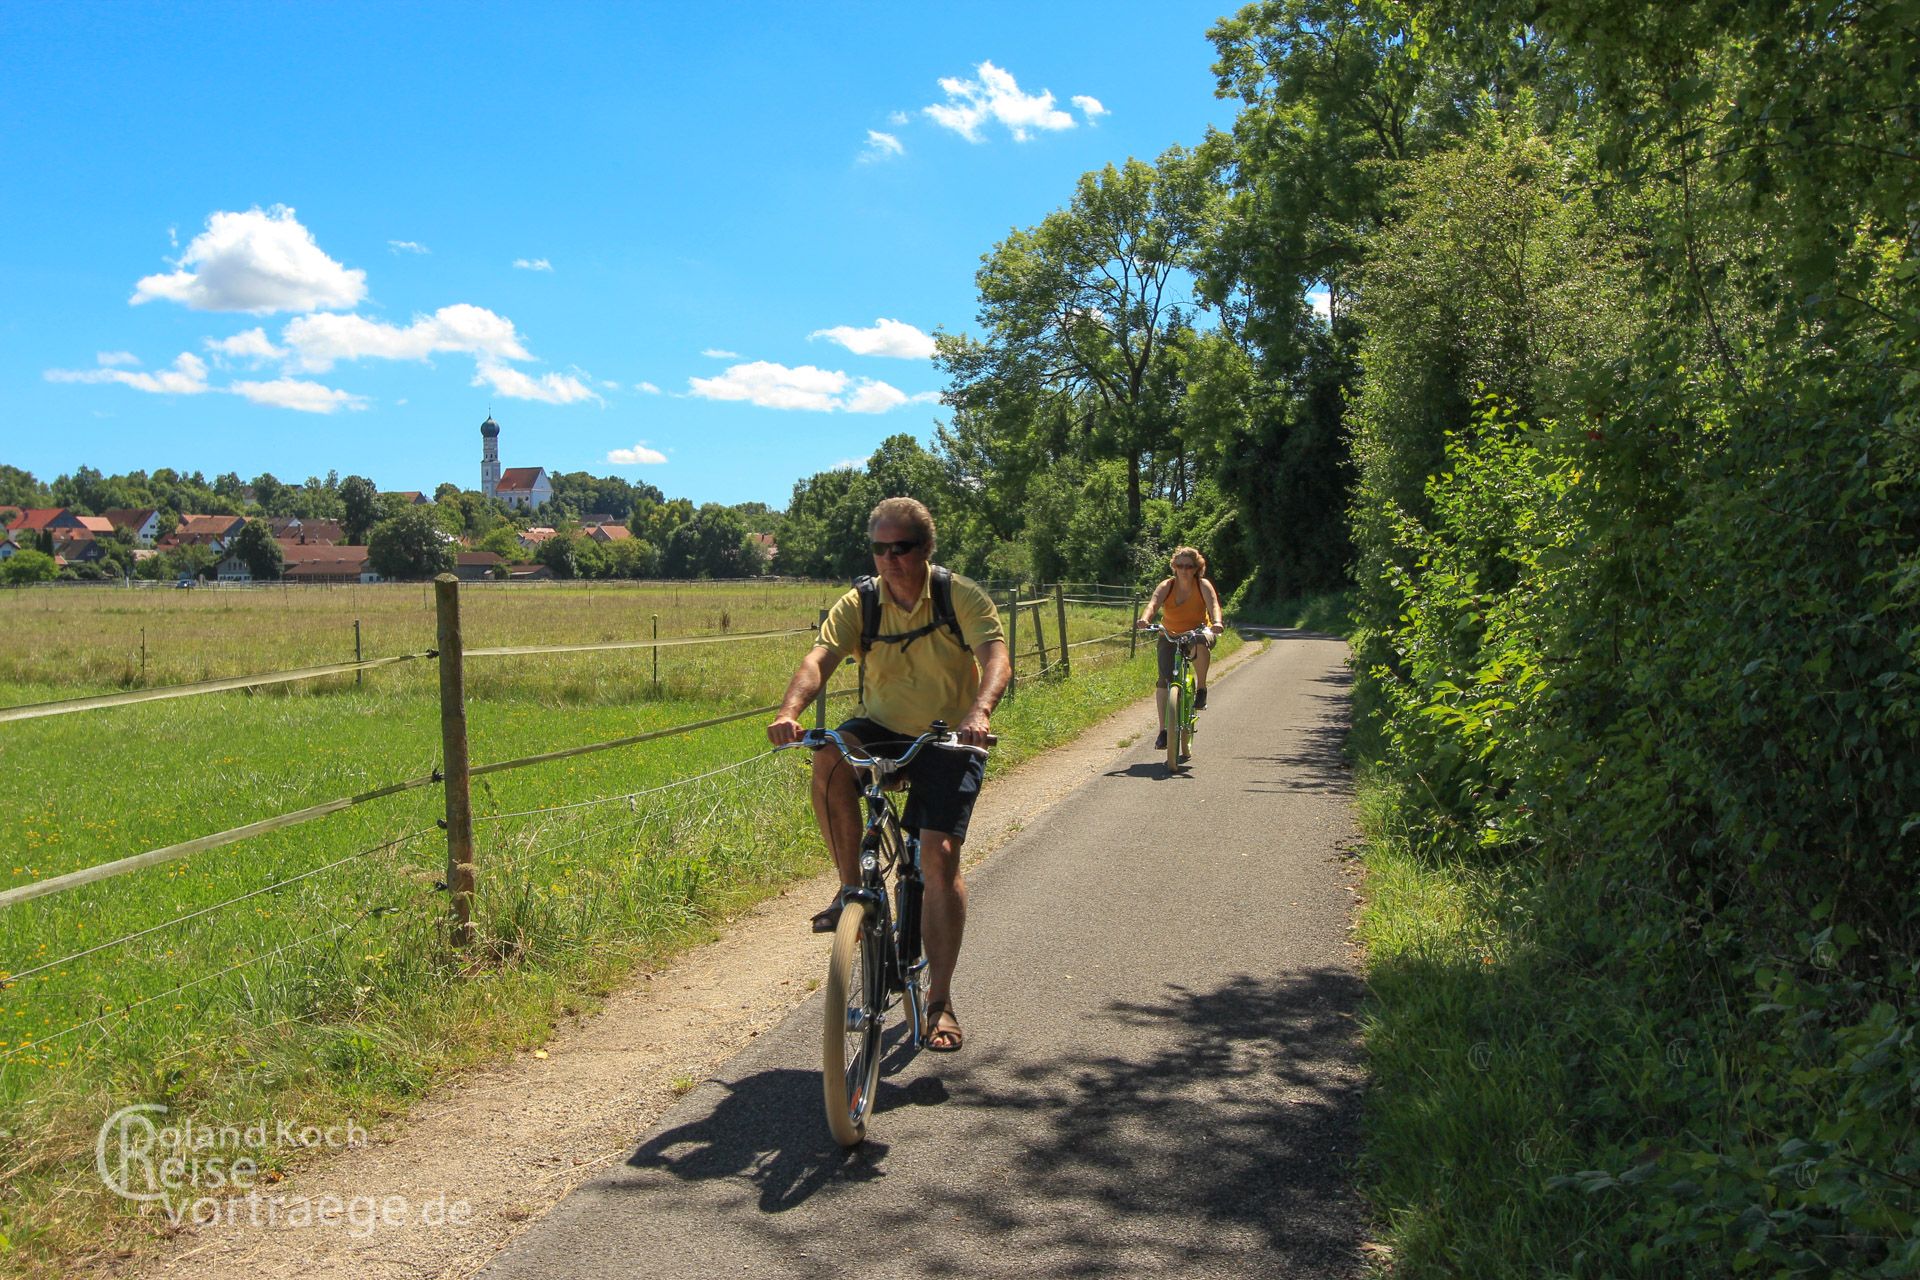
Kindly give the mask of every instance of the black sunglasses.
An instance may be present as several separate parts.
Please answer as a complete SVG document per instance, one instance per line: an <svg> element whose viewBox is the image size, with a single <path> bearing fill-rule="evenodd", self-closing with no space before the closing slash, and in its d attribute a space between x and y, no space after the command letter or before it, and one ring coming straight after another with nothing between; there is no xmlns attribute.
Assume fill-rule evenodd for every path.
<svg viewBox="0 0 1920 1280"><path fill-rule="evenodd" d="M889 542L875 541L871 544L874 556L879 557L891 556L898 557L907 556L924 545L924 540L901 540Z"/></svg>

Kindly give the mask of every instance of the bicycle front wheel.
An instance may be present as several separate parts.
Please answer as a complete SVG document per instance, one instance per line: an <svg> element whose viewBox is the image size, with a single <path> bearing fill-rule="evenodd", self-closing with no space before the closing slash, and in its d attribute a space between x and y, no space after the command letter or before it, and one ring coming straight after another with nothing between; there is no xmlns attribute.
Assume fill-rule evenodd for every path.
<svg viewBox="0 0 1920 1280"><path fill-rule="evenodd" d="M1169 776L1177 772L1184 733L1185 705L1185 694L1180 682L1170 683L1167 691L1166 724L1167 728L1166 765Z"/></svg>
<svg viewBox="0 0 1920 1280"><path fill-rule="evenodd" d="M836 1141L845 1148L862 1142L878 1084L884 1002L884 966L882 930L869 926L869 904L857 901L846 903L835 934L825 987L825 1020L823 1042L823 1090L828 1124Z"/></svg>

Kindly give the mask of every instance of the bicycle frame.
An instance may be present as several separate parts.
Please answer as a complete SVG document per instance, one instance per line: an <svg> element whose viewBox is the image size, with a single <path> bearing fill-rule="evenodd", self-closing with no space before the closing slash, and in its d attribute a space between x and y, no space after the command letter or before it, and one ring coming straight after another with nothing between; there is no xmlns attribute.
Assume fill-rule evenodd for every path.
<svg viewBox="0 0 1920 1280"><path fill-rule="evenodd" d="M903 993L908 998L912 1048L923 1048L927 1035L925 990L929 975L921 939L922 876L918 833L906 830L886 786L928 745L952 746L985 754L983 749L958 743L937 720L928 733L921 735L897 758L860 756L834 730L807 730L788 746L836 749L847 764L865 774L861 789L869 814L859 847L859 884L842 890L842 910L828 964L822 1076L829 1128L840 1145L850 1148L863 1140L877 1087L886 1013ZM886 880L892 872L895 894L890 902Z"/></svg>

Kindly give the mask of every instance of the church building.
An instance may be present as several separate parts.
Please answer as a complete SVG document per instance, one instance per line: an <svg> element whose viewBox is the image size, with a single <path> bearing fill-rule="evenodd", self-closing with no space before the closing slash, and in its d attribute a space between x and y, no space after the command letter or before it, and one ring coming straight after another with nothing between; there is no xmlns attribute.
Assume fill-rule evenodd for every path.
<svg viewBox="0 0 1920 1280"><path fill-rule="evenodd" d="M542 467L522 467L502 470L498 450L499 424L489 415L480 428L483 441L483 453L481 463L481 490L487 497L496 497L516 508L536 509L552 500L553 493L551 483Z"/></svg>

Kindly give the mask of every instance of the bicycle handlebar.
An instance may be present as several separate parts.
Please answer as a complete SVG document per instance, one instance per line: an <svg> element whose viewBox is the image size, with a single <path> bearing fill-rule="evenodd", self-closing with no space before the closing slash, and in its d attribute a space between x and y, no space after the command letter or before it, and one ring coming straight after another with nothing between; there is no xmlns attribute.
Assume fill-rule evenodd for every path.
<svg viewBox="0 0 1920 1280"><path fill-rule="evenodd" d="M1149 623L1139 629L1144 632L1161 634L1177 645L1186 645L1200 641L1204 638L1202 633L1210 630L1206 625L1181 633L1169 633L1163 625L1158 623Z"/></svg>
<svg viewBox="0 0 1920 1280"><path fill-rule="evenodd" d="M985 758L989 753L985 747L961 742L955 733L942 727L939 731L931 730L914 739L906 751L898 757L873 757L857 755L847 745L838 731L825 729L806 729L794 741L775 748L781 750L802 747L817 750L830 746L838 750L850 766L868 769L880 768L887 772L896 771L911 762L923 748L930 745L967 752ZM997 735L988 734L986 740L988 745L997 745Z"/></svg>

